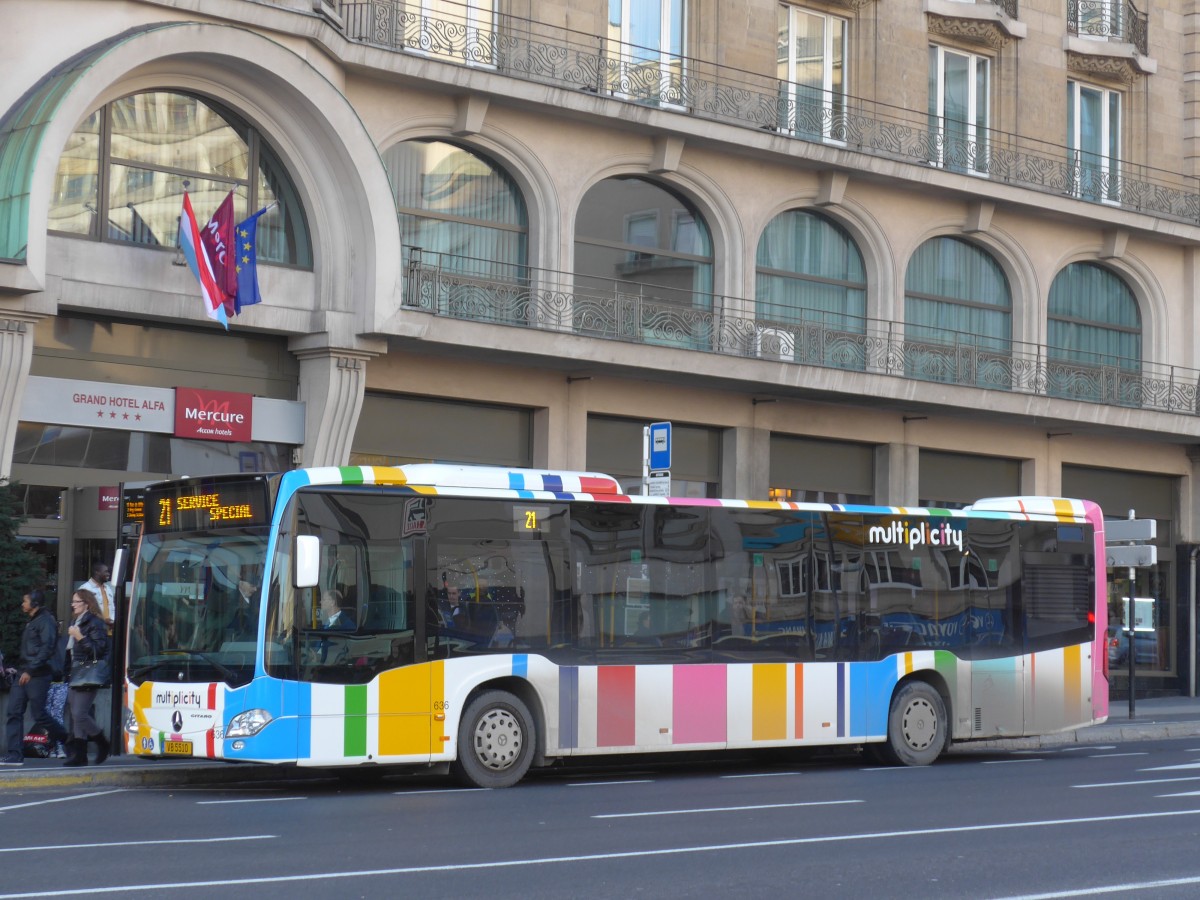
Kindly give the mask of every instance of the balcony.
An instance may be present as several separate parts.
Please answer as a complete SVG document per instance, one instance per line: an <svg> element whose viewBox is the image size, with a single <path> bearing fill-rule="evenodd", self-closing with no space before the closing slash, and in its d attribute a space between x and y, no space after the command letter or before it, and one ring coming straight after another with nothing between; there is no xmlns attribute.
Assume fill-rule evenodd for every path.
<svg viewBox="0 0 1200 900"><path fill-rule="evenodd" d="M968 173L994 182L1200 225L1200 195L1193 180L1167 171L1124 163L1106 175L1104 191L1079 191L1078 165L1070 148L989 129L978 129L970 140L955 135L949 147L945 135L955 131L921 112L845 95L822 95L775 78L687 57L668 57L658 51L506 14L481 16L463 5L459 16L434 18L395 0L368 0L340 4L349 40L537 82L801 141L913 164ZM1072 0L1075 28L1102 30L1120 26L1119 34L1146 45L1145 16L1125 2L1117 19L1079 17L1081 9L1113 5L1103 0Z"/></svg>
<svg viewBox="0 0 1200 900"><path fill-rule="evenodd" d="M1149 54L1148 34L1148 14L1140 12L1129 0L1068 0L1068 30L1071 34L1091 39L1132 45L1143 57Z"/></svg>
<svg viewBox="0 0 1200 900"><path fill-rule="evenodd" d="M630 343L963 386L1150 411L1200 416L1200 371L1133 360L1089 357L1077 351L967 334L956 334L953 340L922 340L906 334L904 324L817 310L793 310L787 320L756 318L754 301L696 293L689 304L662 299L660 286L587 278L591 288L577 291L572 274L493 264L429 252L412 251L406 271L405 306L441 316Z"/></svg>

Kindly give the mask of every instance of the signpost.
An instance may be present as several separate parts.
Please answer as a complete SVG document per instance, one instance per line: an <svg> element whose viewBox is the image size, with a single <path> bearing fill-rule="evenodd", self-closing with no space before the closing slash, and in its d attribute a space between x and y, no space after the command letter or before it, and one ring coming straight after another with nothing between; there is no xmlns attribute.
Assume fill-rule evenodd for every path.
<svg viewBox="0 0 1200 900"><path fill-rule="evenodd" d="M643 427L643 496L653 496L670 497L671 442L672 427L670 422L659 422Z"/></svg>
<svg viewBox="0 0 1200 900"><path fill-rule="evenodd" d="M1130 509L1126 520L1105 521L1105 545L1106 564L1108 568L1127 567L1128 571L1130 606L1126 630L1128 642L1127 649L1129 687L1129 718L1133 719L1135 715L1135 677L1136 635L1133 606L1135 593L1136 569L1154 567L1157 563L1157 547L1152 543L1156 538L1156 519L1139 520L1135 518L1135 511Z"/></svg>

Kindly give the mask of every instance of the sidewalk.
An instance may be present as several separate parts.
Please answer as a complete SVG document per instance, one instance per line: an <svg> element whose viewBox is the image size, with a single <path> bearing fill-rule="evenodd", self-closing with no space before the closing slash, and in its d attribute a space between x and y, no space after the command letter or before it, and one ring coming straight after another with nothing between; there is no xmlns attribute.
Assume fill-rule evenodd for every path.
<svg viewBox="0 0 1200 900"><path fill-rule="evenodd" d="M204 784L240 784L297 779L329 778L329 770L204 760L147 759L123 755L111 758L101 766L65 768L61 759L28 759L22 767L0 768L0 791L37 787L105 785L110 786L170 786ZM1200 736L1200 698L1166 697L1135 700L1135 717L1130 720L1127 700L1114 701L1110 707L1110 717L1106 723L1059 734L973 742L956 746L950 753L1049 748L1072 744L1103 744L1182 737Z"/></svg>

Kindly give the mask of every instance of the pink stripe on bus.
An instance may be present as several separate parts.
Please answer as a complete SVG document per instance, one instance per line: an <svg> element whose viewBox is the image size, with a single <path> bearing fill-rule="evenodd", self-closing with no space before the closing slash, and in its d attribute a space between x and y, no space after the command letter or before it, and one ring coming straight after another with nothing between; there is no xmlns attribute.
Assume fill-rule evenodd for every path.
<svg viewBox="0 0 1200 900"><path fill-rule="evenodd" d="M727 683L725 666L717 665L675 665L673 669L673 744L726 742L727 738Z"/></svg>

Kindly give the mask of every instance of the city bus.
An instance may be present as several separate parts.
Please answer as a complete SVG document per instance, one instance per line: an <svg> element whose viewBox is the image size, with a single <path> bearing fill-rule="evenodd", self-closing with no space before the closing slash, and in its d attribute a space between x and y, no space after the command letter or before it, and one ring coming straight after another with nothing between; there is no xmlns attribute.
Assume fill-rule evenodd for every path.
<svg viewBox="0 0 1200 900"><path fill-rule="evenodd" d="M614 478L601 474L422 464L402 466L297 469L282 474L179 479L146 487L128 620L124 723L127 752L149 757L192 757L319 767L389 766L450 768L465 784L498 789L568 757L844 745L894 765L927 765L952 742L1057 732L1106 721L1108 706L1103 516L1093 502L1045 497L992 498L958 510L626 495Z"/></svg>

